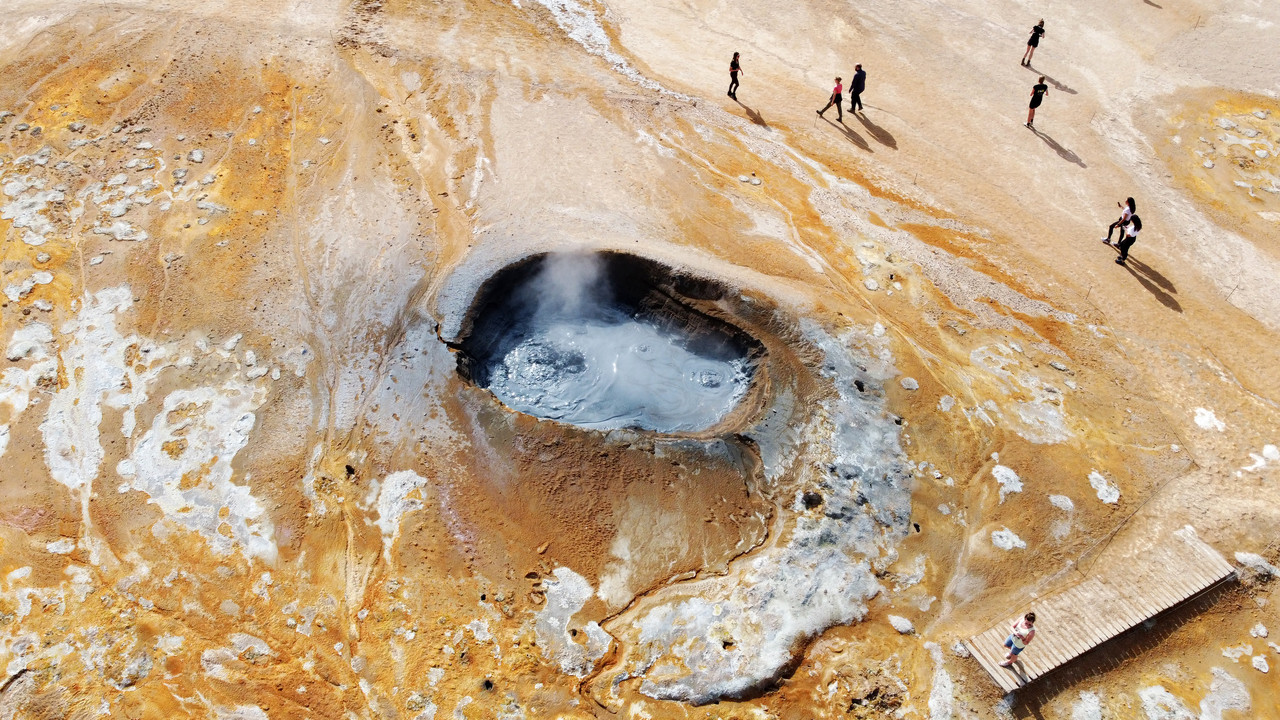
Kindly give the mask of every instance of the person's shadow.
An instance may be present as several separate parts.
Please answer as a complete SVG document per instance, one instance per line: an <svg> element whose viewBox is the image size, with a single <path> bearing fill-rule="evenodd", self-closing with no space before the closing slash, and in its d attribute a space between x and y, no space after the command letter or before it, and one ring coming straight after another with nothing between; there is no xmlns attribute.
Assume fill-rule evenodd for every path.
<svg viewBox="0 0 1280 720"><path fill-rule="evenodd" d="M1033 127L1031 130L1062 158L1077 165L1082 168L1087 168L1085 162L1074 152L1062 146L1050 136Z"/></svg>
<svg viewBox="0 0 1280 720"><path fill-rule="evenodd" d="M874 124L863 114L857 113L853 113L863 125L871 136L880 143L892 149L898 149L896 139L886 130L881 127Z"/></svg>
<svg viewBox="0 0 1280 720"><path fill-rule="evenodd" d="M1163 305L1169 309L1179 313L1183 312L1181 305L1173 296L1177 291L1174 285L1160 273L1139 260L1129 257L1123 266L1137 281Z"/></svg>
<svg viewBox="0 0 1280 720"><path fill-rule="evenodd" d="M864 138L846 125L841 121L837 123L823 116L822 119L834 127L840 130L850 142L869 152L874 152Z"/></svg>
<svg viewBox="0 0 1280 720"><path fill-rule="evenodd" d="M1079 93L1077 91L1060 82L1048 75L1030 65L1024 66L1024 68L1044 76L1046 81L1059 91L1074 95Z"/></svg>
<svg viewBox="0 0 1280 720"><path fill-rule="evenodd" d="M732 99L739 104L745 112L749 120L754 124L770 129L768 125L760 113L746 105L736 98Z"/></svg>

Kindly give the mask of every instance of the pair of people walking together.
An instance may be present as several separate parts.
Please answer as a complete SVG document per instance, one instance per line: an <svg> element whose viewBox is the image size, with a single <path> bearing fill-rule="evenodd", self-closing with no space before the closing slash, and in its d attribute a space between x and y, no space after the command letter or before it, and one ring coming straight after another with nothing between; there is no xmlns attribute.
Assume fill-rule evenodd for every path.
<svg viewBox="0 0 1280 720"><path fill-rule="evenodd" d="M851 99L850 104L850 112L855 112L864 109L860 97L865 89L866 73L858 63L855 67L855 73L850 88ZM843 86L841 77L835 77L835 84L827 105L820 110L816 111L819 116L823 116L826 111L834 105L838 113L837 118L842 123Z"/></svg>

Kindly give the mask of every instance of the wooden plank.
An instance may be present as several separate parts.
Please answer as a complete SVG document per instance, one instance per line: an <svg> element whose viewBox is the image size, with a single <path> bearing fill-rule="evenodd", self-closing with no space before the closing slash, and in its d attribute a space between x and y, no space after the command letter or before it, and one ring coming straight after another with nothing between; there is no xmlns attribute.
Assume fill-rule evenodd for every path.
<svg viewBox="0 0 1280 720"><path fill-rule="evenodd" d="M973 645L967 646L971 653L1004 690L1006 693L1016 688L1016 680L1009 678L1007 670L998 665L998 660L993 659L985 647L975 642Z"/></svg>

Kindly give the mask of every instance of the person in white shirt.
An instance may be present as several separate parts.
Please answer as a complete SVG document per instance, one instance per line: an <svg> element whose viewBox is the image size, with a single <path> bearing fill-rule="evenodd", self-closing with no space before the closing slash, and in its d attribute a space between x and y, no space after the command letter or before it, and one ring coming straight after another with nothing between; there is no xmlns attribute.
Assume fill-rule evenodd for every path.
<svg viewBox="0 0 1280 720"><path fill-rule="evenodd" d="M1111 236L1113 231L1119 230L1119 236L1118 240L1123 240L1125 233L1125 229L1129 222L1130 217L1136 213L1136 204L1133 198L1129 197L1123 202L1118 202L1117 205L1122 208L1122 214L1119 219L1108 226L1108 235L1102 240L1106 244L1111 244Z"/></svg>
<svg viewBox="0 0 1280 720"><path fill-rule="evenodd" d="M1009 667L1015 662L1018 656L1034 638L1036 632L1034 626L1036 617L1034 612L1028 612L1011 626L1011 633L1003 644L1008 650L1005 661L999 663L1003 667Z"/></svg>

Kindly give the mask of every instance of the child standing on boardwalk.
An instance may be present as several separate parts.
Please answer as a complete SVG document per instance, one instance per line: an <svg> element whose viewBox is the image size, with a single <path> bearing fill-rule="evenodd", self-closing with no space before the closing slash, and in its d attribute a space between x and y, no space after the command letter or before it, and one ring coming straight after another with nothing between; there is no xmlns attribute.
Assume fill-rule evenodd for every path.
<svg viewBox="0 0 1280 720"><path fill-rule="evenodd" d="M1034 624L1036 617L1034 612L1029 612L1011 626L1011 633L1003 644L1009 650L1004 661L999 664L1003 667L1009 667L1015 662L1018 656L1034 638L1035 634Z"/></svg>
<svg viewBox="0 0 1280 720"><path fill-rule="evenodd" d="M830 96L828 104L821 110L816 111L819 116L822 116L825 111L834 105L837 110L839 122L843 122L842 115L842 77L836 77L834 88Z"/></svg>
<svg viewBox="0 0 1280 720"><path fill-rule="evenodd" d="M1038 45L1039 39L1045 34L1044 21L1042 18L1035 27L1032 28L1031 35L1028 41L1026 50L1021 63L1024 66L1030 67L1033 54Z"/></svg>
<svg viewBox="0 0 1280 720"><path fill-rule="evenodd" d="M741 70L739 58L740 52L734 52L730 65L730 70L731 80L728 92L728 96L736 100L736 90L739 85L738 75Z"/></svg>
<svg viewBox="0 0 1280 720"><path fill-rule="evenodd" d="M1048 88L1045 82L1045 76L1040 76L1037 84L1033 86L1026 125L1029 128L1034 129L1033 122L1036 109L1041 105L1043 98L1047 92Z"/></svg>

